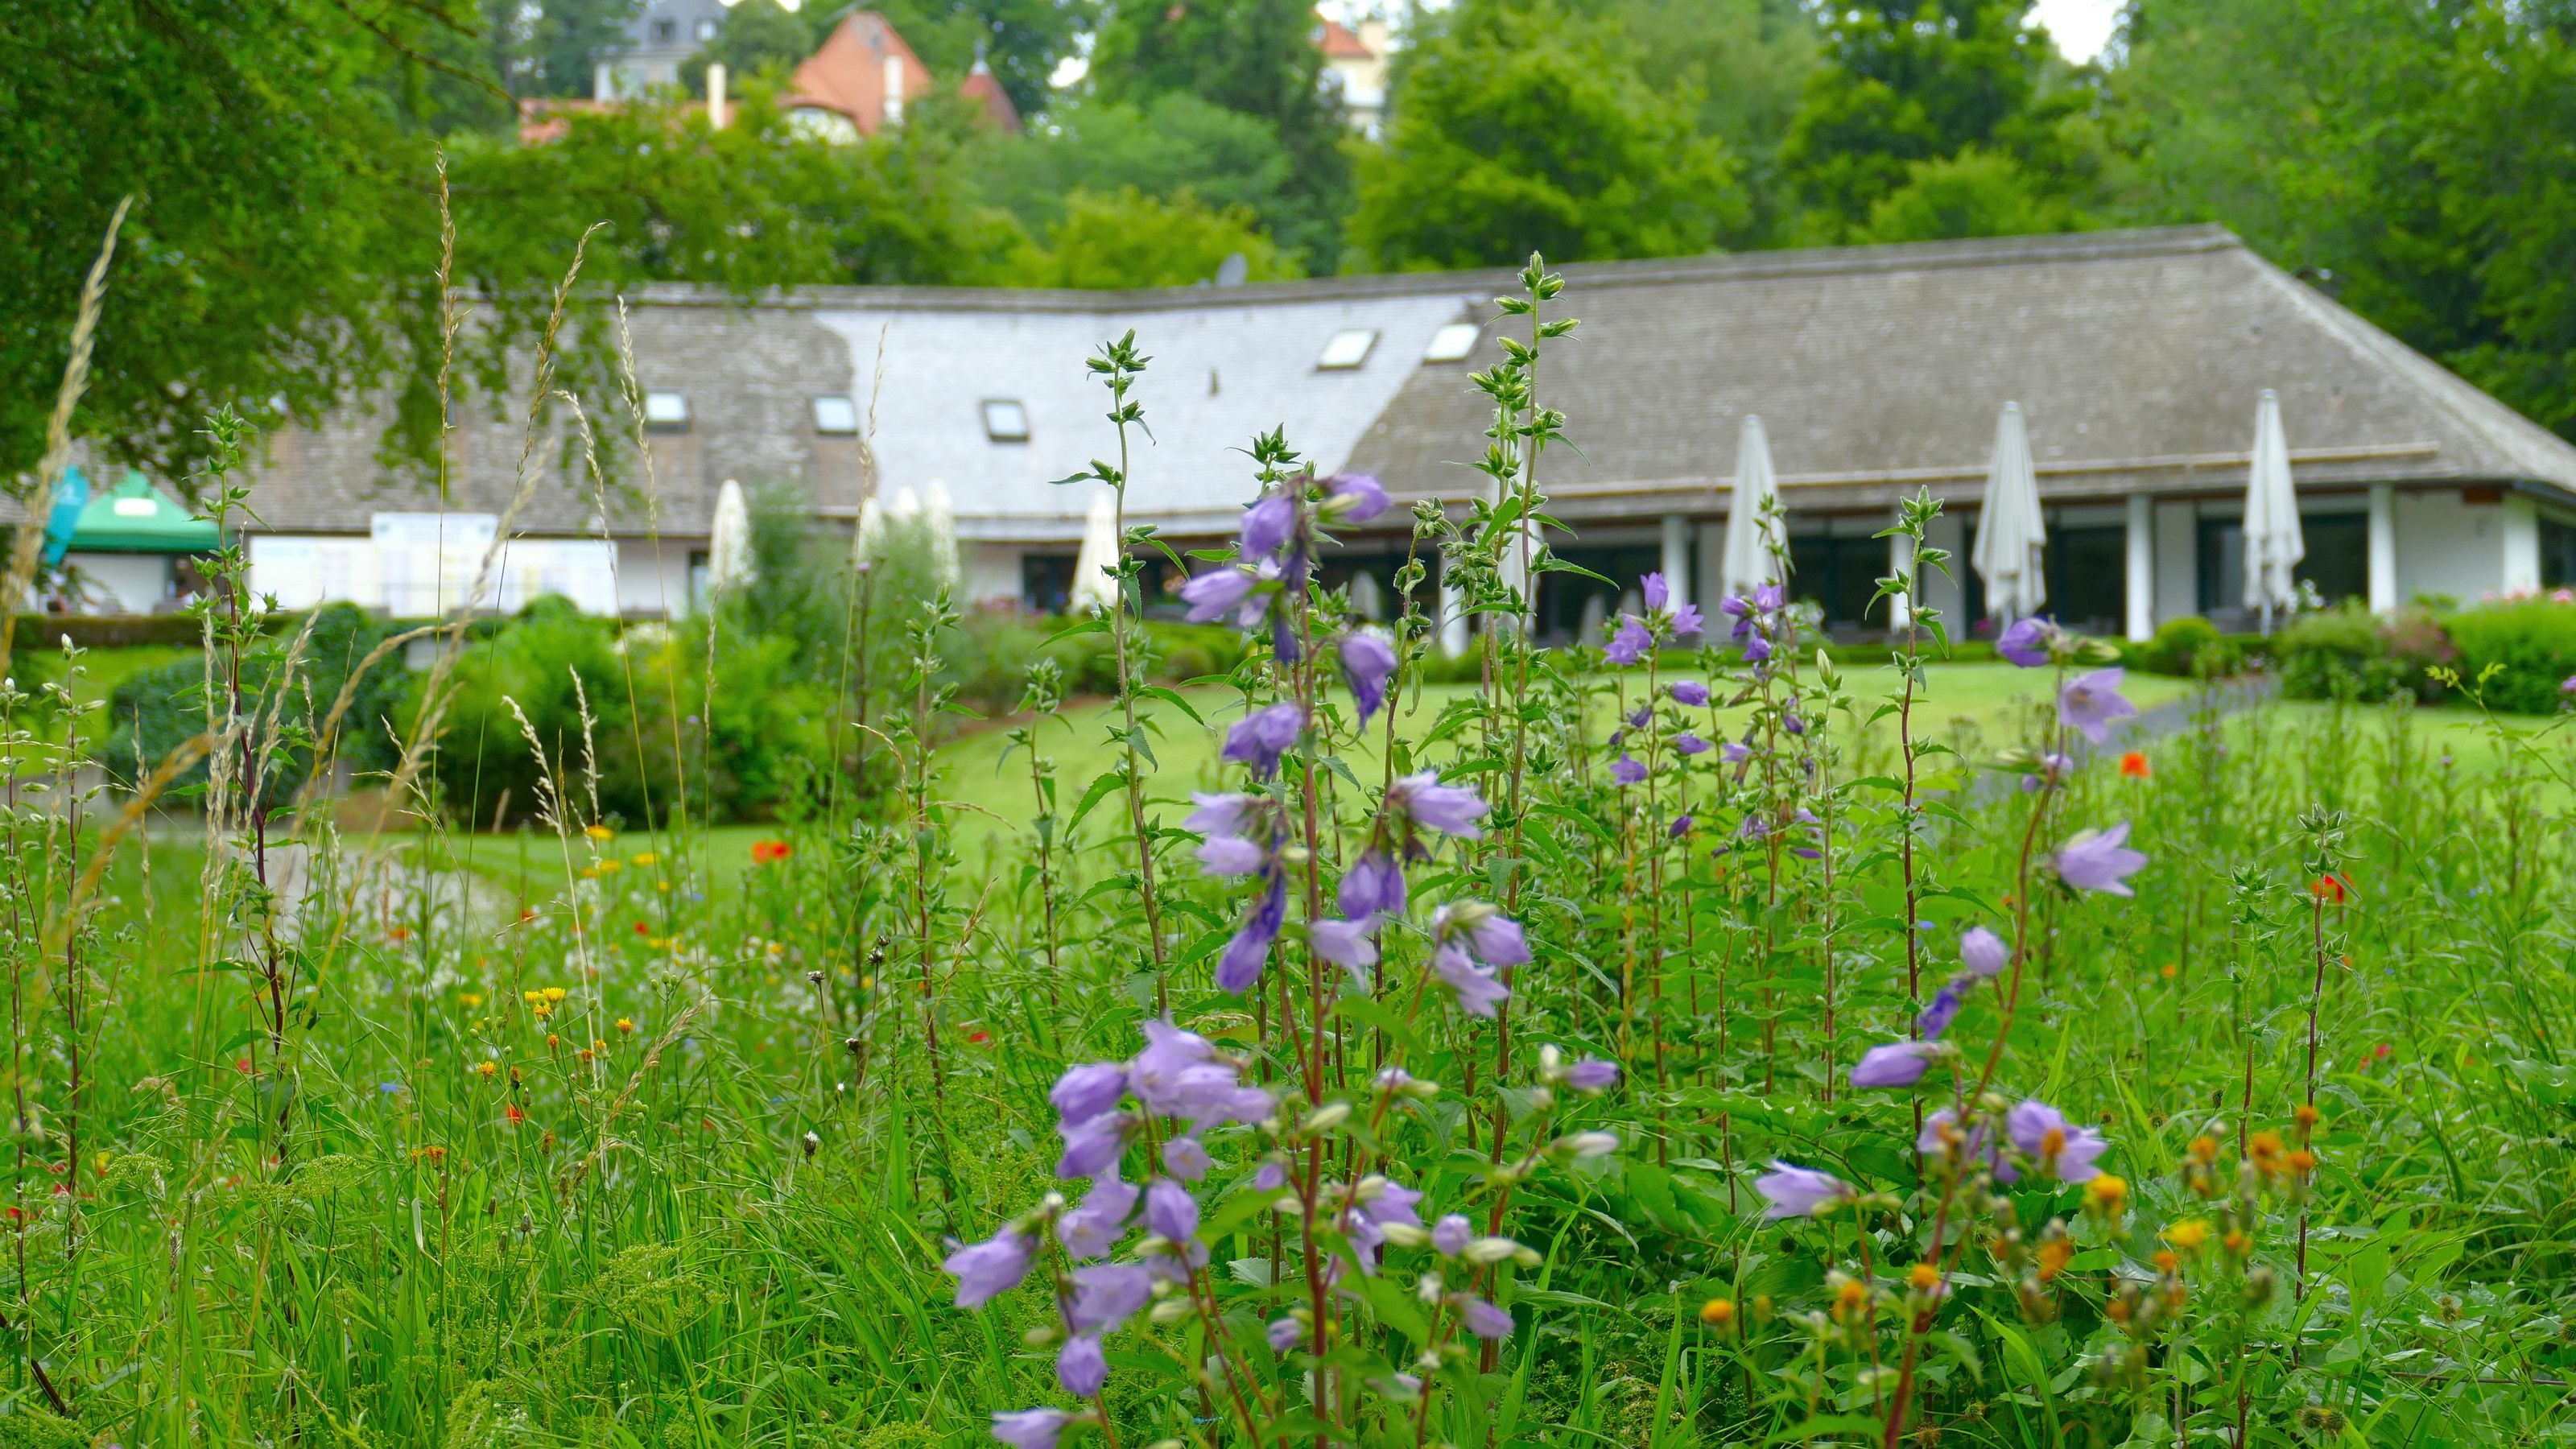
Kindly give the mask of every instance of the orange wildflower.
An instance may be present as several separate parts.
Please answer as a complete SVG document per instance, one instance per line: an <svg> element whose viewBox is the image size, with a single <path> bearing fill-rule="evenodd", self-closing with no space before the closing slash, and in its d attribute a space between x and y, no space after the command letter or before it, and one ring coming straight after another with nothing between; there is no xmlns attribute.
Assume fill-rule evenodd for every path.
<svg viewBox="0 0 2576 1449"><path fill-rule="evenodd" d="M2150 762L2144 752L2133 750L2123 753L2119 763L2120 772L2124 777L2141 778L2150 778L2152 773Z"/></svg>

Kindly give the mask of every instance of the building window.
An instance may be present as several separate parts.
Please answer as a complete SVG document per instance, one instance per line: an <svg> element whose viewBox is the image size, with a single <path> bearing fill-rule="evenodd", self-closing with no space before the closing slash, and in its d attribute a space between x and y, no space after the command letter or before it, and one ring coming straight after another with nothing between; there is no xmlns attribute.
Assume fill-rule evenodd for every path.
<svg viewBox="0 0 2576 1449"><path fill-rule="evenodd" d="M817 432L826 435L851 436L859 432L859 417L853 399L847 395L817 395L812 401L814 427Z"/></svg>
<svg viewBox="0 0 2576 1449"><path fill-rule="evenodd" d="M2069 629L2092 634L2124 633L2126 604L2126 527L2121 524L2064 528L2051 522L2043 552L2049 598L2041 611Z"/></svg>
<svg viewBox="0 0 2576 1449"><path fill-rule="evenodd" d="M1023 555L1021 567L1022 579L1021 597L1024 607L1035 613L1060 614L1068 607L1077 559L1073 555Z"/></svg>
<svg viewBox="0 0 2576 1449"><path fill-rule="evenodd" d="M1375 329L1344 329L1333 334L1317 359L1317 370L1353 370L1362 367L1379 334Z"/></svg>
<svg viewBox="0 0 2576 1449"><path fill-rule="evenodd" d="M657 19L651 22L650 29L652 40L659 44L668 44L674 41L677 33L676 22L668 19Z"/></svg>
<svg viewBox="0 0 2576 1449"><path fill-rule="evenodd" d="M1551 571L1538 575L1534 623L1543 643L1604 642L1622 610L1622 595L1635 593L1637 580L1661 567L1660 547L1652 546L1550 548L1550 556L1600 576L1596 578L1568 571ZM1633 609L1639 606L1632 600L1625 607Z"/></svg>
<svg viewBox="0 0 2576 1449"><path fill-rule="evenodd" d="M2545 516L2539 520L2541 580L2544 588L2553 589L2576 587L2576 525Z"/></svg>
<svg viewBox="0 0 2576 1449"><path fill-rule="evenodd" d="M2368 522L2366 513L2302 514L2304 556L2294 571L2294 579L2312 585L2328 606L2353 598L2368 598ZM2197 523L2197 598L2201 614L2212 616L2244 610L2244 546L2241 520L2234 518L2203 518Z"/></svg>
<svg viewBox="0 0 2576 1449"><path fill-rule="evenodd" d="M702 18L696 24L696 38L701 42L710 42L716 39L719 27L717 21L712 18Z"/></svg>
<svg viewBox="0 0 2576 1449"><path fill-rule="evenodd" d="M1030 429L1024 406L1017 400L986 400L981 404L984 424L989 439L996 442L1026 442L1030 436Z"/></svg>
<svg viewBox="0 0 2576 1449"><path fill-rule="evenodd" d="M1481 334L1481 328L1475 323L1455 323L1442 326L1434 335L1423 356L1425 363L1452 363L1466 360L1471 354Z"/></svg>
<svg viewBox="0 0 2576 1449"><path fill-rule="evenodd" d="M1891 551L1887 541L1864 534L1792 536L1789 541L1791 576L1788 591L1794 600L1818 605L1825 625L1853 628L1886 621L1886 604L1880 604L1874 620L1870 613L1878 579L1888 572Z"/></svg>
<svg viewBox="0 0 2576 1449"><path fill-rule="evenodd" d="M686 395L675 391L647 391L644 396L644 413L646 425L653 431L676 432L688 430L691 420L691 412Z"/></svg>

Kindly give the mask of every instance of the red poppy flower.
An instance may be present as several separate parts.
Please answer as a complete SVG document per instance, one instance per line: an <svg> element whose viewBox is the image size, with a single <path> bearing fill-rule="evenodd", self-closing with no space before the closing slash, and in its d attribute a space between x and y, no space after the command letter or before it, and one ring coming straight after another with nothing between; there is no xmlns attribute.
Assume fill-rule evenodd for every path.
<svg viewBox="0 0 2576 1449"><path fill-rule="evenodd" d="M2143 752L2133 750L2122 754L2119 766L2120 772L2124 777L2147 778L2153 773L2148 759Z"/></svg>
<svg viewBox="0 0 2576 1449"><path fill-rule="evenodd" d="M752 861L757 864L768 864L786 860L792 853L792 844L783 840L760 840L752 843L750 850Z"/></svg>
<svg viewBox="0 0 2576 1449"><path fill-rule="evenodd" d="M505 1106L505 1117L509 1124L514 1126L524 1122L526 1115L522 1109L515 1103L510 1103Z"/></svg>
<svg viewBox="0 0 2576 1449"><path fill-rule="evenodd" d="M979 1030L969 1034L968 1039L970 1044L982 1045L989 1044L990 1038L987 1032Z"/></svg>
<svg viewBox="0 0 2576 1449"><path fill-rule="evenodd" d="M2341 904L2348 901L2353 891L2348 878L2335 873L2327 873L2310 882L2309 889L2311 895L2321 900Z"/></svg>
<svg viewBox="0 0 2576 1449"><path fill-rule="evenodd" d="M637 921L634 926L635 932L640 935L647 935L650 931L649 923L642 921Z"/></svg>

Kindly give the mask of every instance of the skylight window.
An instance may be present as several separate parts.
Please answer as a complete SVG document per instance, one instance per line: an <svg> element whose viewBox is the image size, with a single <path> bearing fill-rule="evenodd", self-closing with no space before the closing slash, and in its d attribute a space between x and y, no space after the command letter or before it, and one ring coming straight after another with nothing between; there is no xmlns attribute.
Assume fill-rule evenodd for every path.
<svg viewBox="0 0 2576 1449"><path fill-rule="evenodd" d="M647 391L644 396L644 416L648 427L657 431L684 431L690 426L691 412L686 395L676 391Z"/></svg>
<svg viewBox="0 0 2576 1449"><path fill-rule="evenodd" d="M1017 400L987 400L982 403L984 425L989 439L996 442L1026 442L1031 435L1024 405Z"/></svg>
<svg viewBox="0 0 2576 1449"><path fill-rule="evenodd" d="M1361 367L1370 353L1379 334L1376 329L1344 329L1333 334L1326 344L1316 363L1318 370L1352 370Z"/></svg>
<svg viewBox="0 0 2576 1449"><path fill-rule="evenodd" d="M848 436L859 432L859 418L853 399L846 395L818 395L811 400L815 431L822 434Z"/></svg>
<svg viewBox="0 0 2576 1449"><path fill-rule="evenodd" d="M1480 327L1473 323L1452 323L1439 328L1427 347L1422 360L1429 363L1448 363L1466 360L1472 353L1481 333Z"/></svg>

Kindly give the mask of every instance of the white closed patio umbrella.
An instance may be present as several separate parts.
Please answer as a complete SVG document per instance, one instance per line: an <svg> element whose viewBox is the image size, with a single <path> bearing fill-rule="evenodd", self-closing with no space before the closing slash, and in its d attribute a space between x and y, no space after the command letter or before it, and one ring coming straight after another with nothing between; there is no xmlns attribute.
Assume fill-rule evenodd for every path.
<svg viewBox="0 0 2576 1449"><path fill-rule="evenodd" d="M2267 388L2260 393L2243 524L2244 605L2258 612L2263 632L2269 633L2275 612L2289 612L2296 604L2295 566L2304 558L2304 541L2277 395Z"/></svg>
<svg viewBox="0 0 2576 1449"><path fill-rule="evenodd" d="M2042 563L2045 533L2026 425L2017 402L2006 402L2000 416L1971 560L1984 582L1988 615L2007 620L2036 614L2048 599Z"/></svg>
<svg viewBox="0 0 2576 1449"><path fill-rule="evenodd" d="M712 515L708 567L708 588L719 596L751 583L756 575L752 557L749 517L744 492L736 479L726 479L721 485Z"/></svg>
<svg viewBox="0 0 2576 1449"><path fill-rule="evenodd" d="M1780 581L1781 565L1776 555L1781 521L1777 514L1778 484L1765 429L1758 415L1747 415L1743 422L1721 561L1721 593L1728 597L1747 595L1764 583Z"/></svg>
<svg viewBox="0 0 2576 1449"><path fill-rule="evenodd" d="M1068 594L1068 610L1078 614L1094 609L1109 611L1116 606L1117 584L1111 572L1118 564L1117 514L1114 496L1107 488L1097 488L1091 500Z"/></svg>
<svg viewBox="0 0 2576 1449"><path fill-rule="evenodd" d="M1544 556L1544 545L1539 533L1525 522L1504 533L1497 562L1497 577L1502 586L1517 593L1523 605L1520 618L1500 626L1509 628L1525 625L1536 612L1537 601L1530 583L1534 568ZM1503 485L1498 479L1489 490L1489 502L1500 505L1503 495Z"/></svg>

